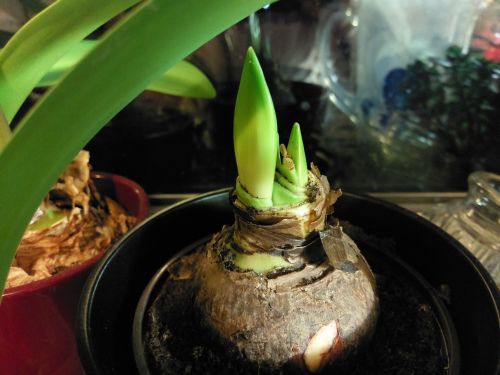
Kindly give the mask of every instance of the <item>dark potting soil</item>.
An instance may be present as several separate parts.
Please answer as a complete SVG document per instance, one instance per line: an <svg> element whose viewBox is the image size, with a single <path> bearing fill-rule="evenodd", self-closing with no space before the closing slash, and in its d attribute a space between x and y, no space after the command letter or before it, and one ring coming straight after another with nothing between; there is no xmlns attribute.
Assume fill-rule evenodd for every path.
<svg viewBox="0 0 500 375"><path fill-rule="evenodd" d="M447 361L446 349L436 317L426 297L421 294L411 278L402 277L376 255L376 251L362 248L376 276L380 305L380 312L377 328L371 341L366 347L362 348L356 357L338 367L330 373L358 375L364 374L377 375L395 374L400 375L439 375L447 373ZM245 360L237 350L223 345L204 324L200 314L193 306L194 294L189 281L178 282L167 281L146 315L146 353L150 368L154 374L293 374L290 369L271 370L264 367L259 368Z"/></svg>

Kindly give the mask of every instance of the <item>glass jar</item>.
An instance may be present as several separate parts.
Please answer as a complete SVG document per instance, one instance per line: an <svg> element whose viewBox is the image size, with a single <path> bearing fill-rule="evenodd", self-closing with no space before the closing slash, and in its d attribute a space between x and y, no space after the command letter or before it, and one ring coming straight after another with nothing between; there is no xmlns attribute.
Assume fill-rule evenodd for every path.
<svg viewBox="0 0 500 375"><path fill-rule="evenodd" d="M469 192L465 199L439 205L430 210L421 214L442 228L457 239L480 260L493 277L498 287L500 287L500 175L479 171L471 174L468 179Z"/></svg>

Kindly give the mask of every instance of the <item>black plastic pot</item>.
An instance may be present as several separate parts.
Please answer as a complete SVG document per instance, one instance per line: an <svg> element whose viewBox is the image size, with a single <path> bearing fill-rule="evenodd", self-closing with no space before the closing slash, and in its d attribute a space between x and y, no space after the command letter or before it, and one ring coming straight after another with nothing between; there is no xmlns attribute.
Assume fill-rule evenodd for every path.
<svg viewBox="0 0 500 375"><path fill-rule="evenodd" d="M450 359L450 374L456 374L459 367L461 374L496 375L499 369L500 337L500 297L495 284L477 260L456 241L431 223L410 212L388 203L368 197L345 194L335 206L335 216L363 229L363 233L353 234L363 240L372 241L383 248L385 243L390 244L391 251L378 253L387 261L394 264L396 272L403 272L426 293L436 314L444 336ZM78 319L78 341L82 363L89 374L117 374L130 373L136 370L132 346L132 330L135 311L145 288L159 269L182 249L194 242L220 229L223 224L231 223L233 218L227 190L221 190L174 206L159 213L134 230L104 257L87 282L80 304Z"/></svg>

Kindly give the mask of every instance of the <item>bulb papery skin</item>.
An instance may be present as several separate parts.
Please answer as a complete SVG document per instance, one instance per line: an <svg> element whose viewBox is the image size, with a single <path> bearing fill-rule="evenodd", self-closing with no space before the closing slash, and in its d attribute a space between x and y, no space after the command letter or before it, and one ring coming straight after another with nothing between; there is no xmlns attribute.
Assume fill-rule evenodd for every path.
<svg viewBox="0 0 500 375"><path fill-rule="evenodd" d="M283 238L291 238L303 240L324 229L326 217L330 212L330 207L337 198L337 193L331 191L326 177L309 172L309 181L308 186L305 190L305 198L296 204L289 204L258 209L245 205L236 194L233 194L233 207L242 214L235 216L235 228L233 240L239 249L246 253L263 252L268 252L273 249L292 244L280 243ZM265 243L261 240L257 232L264 233L267 240L275 235L276 241Z"/></svg>

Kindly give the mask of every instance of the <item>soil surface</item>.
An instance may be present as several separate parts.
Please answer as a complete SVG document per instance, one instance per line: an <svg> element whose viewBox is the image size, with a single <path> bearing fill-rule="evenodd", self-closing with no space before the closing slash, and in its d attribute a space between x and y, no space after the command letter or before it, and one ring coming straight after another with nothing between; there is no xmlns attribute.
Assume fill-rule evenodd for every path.
<svg viewBox="0 0 500 375"><path fill-rule="evenodd" d="M383 375L389 374L406 375L439 375L447 373L447 354L441 331L427 296L421 293L413 278L396 271L373 249L365 246L361 248L376 275L380 304L380 315L376 331L370 344L360 350L356 358L352 358L333 369L326 369L323 373L360 375L358 374ZM146 336L147 360L153 374L292 374L296 371L287 368L272 370L263 366L257 367L245 360L237 350L227 347L205 326L199 312L193 306L194 294L189 281L177 282L167 281L147 313Z"/></svg>

